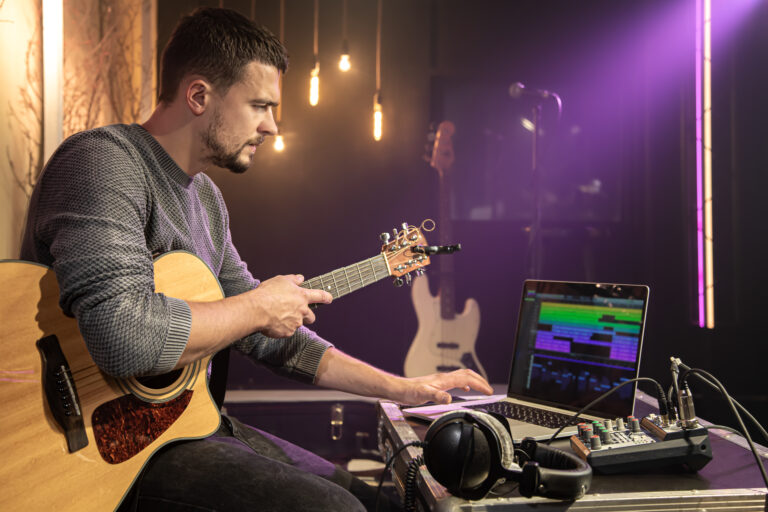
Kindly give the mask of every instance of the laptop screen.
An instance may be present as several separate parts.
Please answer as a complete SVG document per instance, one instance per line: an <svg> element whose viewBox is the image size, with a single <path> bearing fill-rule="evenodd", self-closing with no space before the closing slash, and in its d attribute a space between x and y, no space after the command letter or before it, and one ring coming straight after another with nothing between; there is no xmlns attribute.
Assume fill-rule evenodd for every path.
<svg viewBox="0 0 768 512"><path fill-rule="evenodd" d="M649 290L648 286L588 283L571 283L529 280L524 283L522 299L508 391L509 397L527 400L577 411L619 383L638 376L647 302ZM591 414L607 417L632 415L636 383L625 386L589 410Z"/></svg>

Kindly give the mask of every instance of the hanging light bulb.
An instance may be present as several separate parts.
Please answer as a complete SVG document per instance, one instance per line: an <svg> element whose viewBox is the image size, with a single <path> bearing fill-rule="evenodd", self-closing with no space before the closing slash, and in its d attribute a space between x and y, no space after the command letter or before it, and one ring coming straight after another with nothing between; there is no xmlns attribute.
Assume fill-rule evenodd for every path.
<svg viewBox="0 0 768 512"><path fill-rule="evenodd" d="M338 68L343 72L349 71L351 67L348 44L347 37L347 11L348 9L347 0L343 0L342 21L342 50Z"/></svg>
<svg viewBox="0 0 768 512"><path fill-rule="evenodd" d="M382 0L378 0L377 17L376 46L376 91L374 95L373 119L374 117L373 135L375 141L380 141L382 137L382 133L383 115L381 103L381 48L382 16L383 4Z"/></svg>
<svg viewBox="0 0 768 512"><path fill-rule="evenodd" d="M373 135L375 141L380 141L382 137L382 126L383 116L380 95L378 91L374 96L374 103L373 116L374 118Z"/></svg>
<svg viewBox="0 0 768 512"><path fill-rule="evenodd" d="M319 64L317 61L311 73L310 86L309 102L311 106L316 106L319 101Z"/></svg>
<svg viewBox="0 0 768 512"><path fill-rule="evenodd" d="M319 0L314 0L314 25L313 44L314 66L311 72L309 102L311 106L316 106L319 101L319 57L319 45L318 41L319 37Z"/></svg>
<svg viewBox="0 0 768 512"><path fill-rule="evenodd" d="M348 53L343 53L340 58L339 65L339 69L344 72L348 72L351 68L350 57Z"/></svg>
<svg viewBox="0 0 768 512"><path fill-rule="evenodd" d="M339 65L339 69L343 72L348 72L351 68L350 56L349 54L348 43L345 38L342 45L342 53L340 57Z"/></svg>
<svg viewBox="0 0 768 512"><path fill-rule="evenodd" d="M282 152L285 148L284 140L283 135L277 135L275 138L273 146L274 150L278 152Z"/></svg>

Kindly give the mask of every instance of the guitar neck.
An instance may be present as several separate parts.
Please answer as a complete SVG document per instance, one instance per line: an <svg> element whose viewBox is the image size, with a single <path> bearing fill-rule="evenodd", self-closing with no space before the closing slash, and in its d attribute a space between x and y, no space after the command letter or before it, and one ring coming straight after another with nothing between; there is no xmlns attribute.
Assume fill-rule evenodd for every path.
<svg viewBox="0 0 768 512"><path fill-rule="evenodd" d="M386 259L383 253L379 255L310 279L302 283L302 287L310 289L321 289L329 292L335 299L374 283L390 275Z"/></svg>

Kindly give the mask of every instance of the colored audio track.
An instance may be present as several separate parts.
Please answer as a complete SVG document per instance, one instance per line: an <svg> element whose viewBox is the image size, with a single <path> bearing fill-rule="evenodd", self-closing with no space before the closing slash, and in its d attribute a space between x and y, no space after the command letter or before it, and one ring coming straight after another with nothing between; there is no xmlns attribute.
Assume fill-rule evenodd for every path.
<svg viewBox="0 0 768 512"><path fill-rule="evenodd" d="M566 353L578 353L596 357L620 361L635 362L640 335L642 315L642 309L604 307L564 303L542 302L540 308L539 322L535 340L535 349Z"/></svg>

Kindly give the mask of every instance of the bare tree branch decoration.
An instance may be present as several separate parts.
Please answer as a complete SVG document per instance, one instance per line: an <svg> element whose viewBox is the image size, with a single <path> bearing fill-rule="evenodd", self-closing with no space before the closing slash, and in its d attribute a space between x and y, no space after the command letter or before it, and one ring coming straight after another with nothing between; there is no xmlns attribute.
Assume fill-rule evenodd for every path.
<svg viewBox="0 0 768 512"><path fill-rule="evenodd" d="M19 99L15 102L8 101L8 124L11 133L19 133L18 142L20 147L18 152L23 154L23 161L18 161L14 158L11 146L6 144L6 156L13 179L28 199L31 194L42 167L42 114L43 110L42 85L41 17L38 9L32 36L28 42L25 57L25 83L19 87Z"/></svg>
<svg viewBox="0 0 768 512"><path fill-rule="evenodd" d="M141 0L67 0L65 18L63 93L63 122L62 131L65 138L75 133L105 124L117 122L136 122L140 121L141 97L141 74L143 70L140 55L141 35L140 30ZM25 60L25 83L19 87L19 98L8 102L9 110L8 124L12 133L18 133L15 152L7 143L5 153L14 182L29 199L43 165L42 142L43 111L42 86L42 13L39 8L35 20L34 32L27 45ZM0 0L1 10L6 0Z"/></svg>

